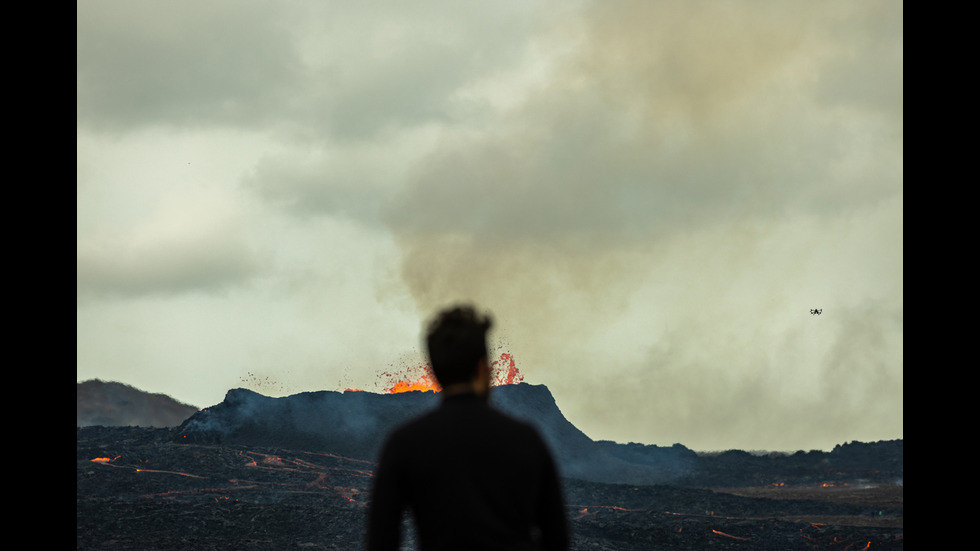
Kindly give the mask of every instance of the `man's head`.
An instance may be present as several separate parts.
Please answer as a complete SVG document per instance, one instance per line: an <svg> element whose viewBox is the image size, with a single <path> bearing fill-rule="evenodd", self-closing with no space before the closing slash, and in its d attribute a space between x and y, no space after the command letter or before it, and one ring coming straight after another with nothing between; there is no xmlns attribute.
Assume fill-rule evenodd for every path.
<svg viewBox="0 0 980 551"><path fill-rule="evenodd" d="M440 312L429 325L426 335L426 343L430 361L434 375L443 389L462 384L469 385L479 378L484 378L489 385L489 368L487 364L487 333L493 324L489 316L480 316L472 306L455 306Z"/></svg>

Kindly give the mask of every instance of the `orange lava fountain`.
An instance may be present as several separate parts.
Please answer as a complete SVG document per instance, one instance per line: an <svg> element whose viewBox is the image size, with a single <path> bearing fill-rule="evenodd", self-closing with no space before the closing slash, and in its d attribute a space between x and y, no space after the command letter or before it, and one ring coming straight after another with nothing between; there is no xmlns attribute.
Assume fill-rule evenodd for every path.
<svg viewBox="0 0 980 551"><path fill-rule="evenodd" d="M430 364L426 363L407 368L401 373L382 372L379 376L387 379L388 383L384 385L383 392L392 394L417 391L426 392L441 392L441 387L432 373ZM519 372L512 354L503 351L498 359L491 361L491 386L497 386L521 383L525 379ZM357 389L346 389L346 391L353 391Z"/></svg>

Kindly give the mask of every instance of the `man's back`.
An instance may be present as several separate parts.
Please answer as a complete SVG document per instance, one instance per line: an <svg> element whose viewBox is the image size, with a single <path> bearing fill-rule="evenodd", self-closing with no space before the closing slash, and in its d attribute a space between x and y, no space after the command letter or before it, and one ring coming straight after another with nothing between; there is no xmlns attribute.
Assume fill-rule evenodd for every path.
<svg viewBox="0 0 980 551"><path fill-rule="evenodd" d="M403 509L410 509L415 517L419 540L423 550L458 549L567 549L568 535L560 487L551 454L534 428L494 410L474 394L445 397L439 408L401 427L390 436L383 449L376 474L368 525L368 550L396 549ZM540 538L540 547L533 542Z"/></svg>

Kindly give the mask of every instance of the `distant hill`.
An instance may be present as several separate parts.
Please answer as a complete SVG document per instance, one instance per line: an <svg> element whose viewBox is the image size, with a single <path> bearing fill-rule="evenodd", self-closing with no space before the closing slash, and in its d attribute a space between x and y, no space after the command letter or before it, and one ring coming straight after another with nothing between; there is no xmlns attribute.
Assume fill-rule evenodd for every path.
<svg viewBox="0 0 980 551"><path fill-rule="evenodd" d="M164 394L149 393L119 382L107 382L96 379L77 383L77 426L81 427L98 425L111 426L176 427L199 410L196 407L179 402Z"/></svg>

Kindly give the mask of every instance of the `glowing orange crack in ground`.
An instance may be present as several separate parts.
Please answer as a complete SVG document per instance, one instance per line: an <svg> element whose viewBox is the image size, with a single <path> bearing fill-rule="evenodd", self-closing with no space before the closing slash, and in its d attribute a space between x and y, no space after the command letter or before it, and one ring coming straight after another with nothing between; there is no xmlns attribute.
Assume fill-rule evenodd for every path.
<svg viewBox="0 0 980 551"><path fill-rule="evenodd" d="M749 538L741 537L732 535L727 533L712 529L712 532L716 534L728 537L734 539L738 540L749 541Z"/></svg>

